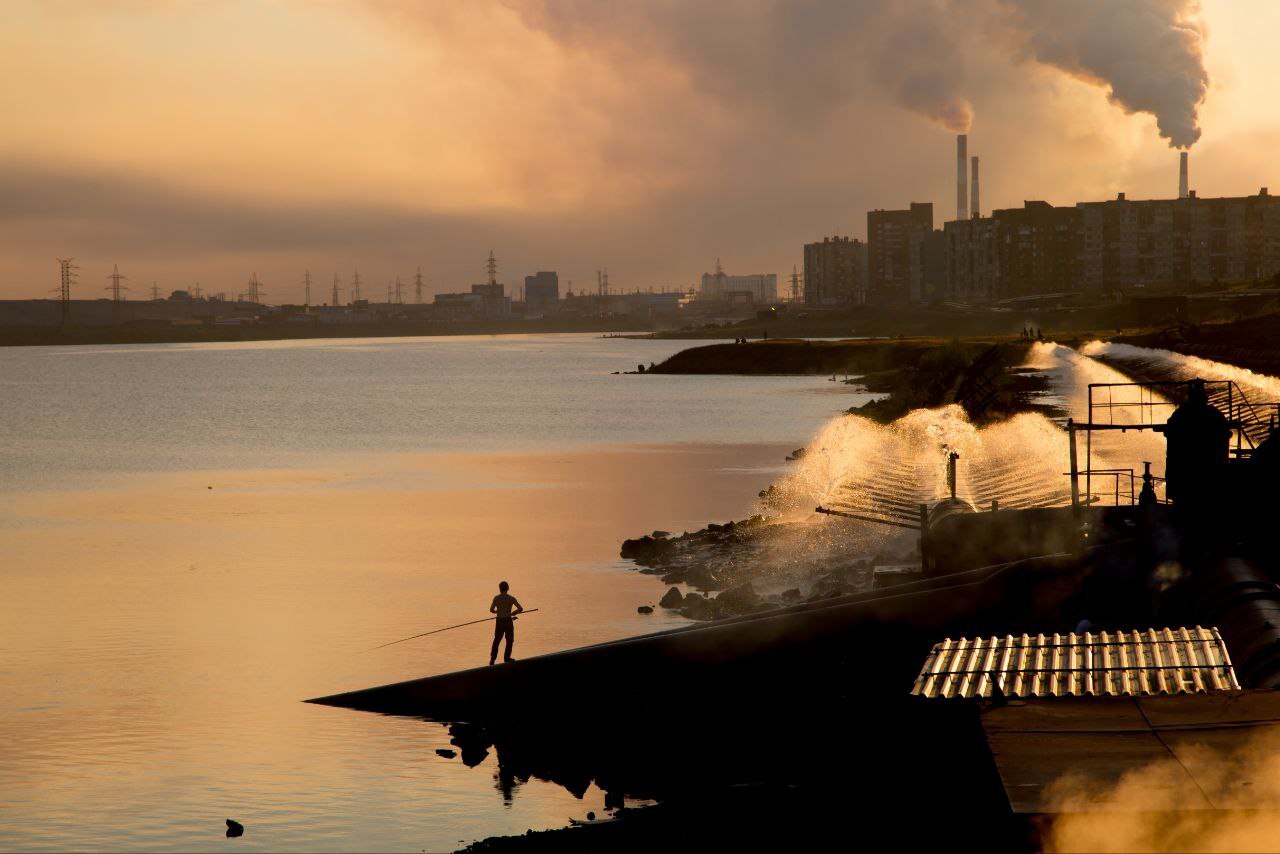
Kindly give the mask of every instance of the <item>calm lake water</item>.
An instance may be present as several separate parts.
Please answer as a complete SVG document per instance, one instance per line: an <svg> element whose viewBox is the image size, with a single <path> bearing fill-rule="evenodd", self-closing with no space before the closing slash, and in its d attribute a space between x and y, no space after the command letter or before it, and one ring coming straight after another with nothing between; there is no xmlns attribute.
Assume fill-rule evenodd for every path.
<svg viewBox="0 0 1280 854"><path fill-rule="evenodd" d="M306 697L483 664L490 630L484 625L373 652L361 651L387 640L485 615L497 581L505 577L525 606L543 609L518 623L517 655L531 655L675 625L680 617L635 613L663 593L660 584L616 559L620 539L657 528L681 530L750 513L756 493L782 472L782 458L836 413L866 398L821 378L614 376L689 346L685 343L569 335L0 349L0 849L450 850L474 839L560 825L604 804L594 787L580 800L549 782L526 780L506 800L496 785L494 758L472 769L434 755L449 739L441 725L302 704ZM243 839L223 839L225 817L247 825Z"/></svg>

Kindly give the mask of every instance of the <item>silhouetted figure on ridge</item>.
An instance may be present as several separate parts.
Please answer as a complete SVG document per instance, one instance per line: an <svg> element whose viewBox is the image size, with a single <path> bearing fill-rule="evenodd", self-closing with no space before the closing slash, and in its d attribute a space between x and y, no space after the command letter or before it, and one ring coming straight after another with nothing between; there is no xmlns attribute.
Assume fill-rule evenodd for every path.
<svg viewBox="0 0 1280 854"><path fill-rule="evenodd" d="M500 593L494 597L490 609L491 613L497 614L494 639L492 644L489 664L493 665L496 659L500 642L505 635L506 641L504 662L513 662L512 653L514 638L514 617L524 610L516 598L508 594L509 585L505 580L499 583Z"/></svg>

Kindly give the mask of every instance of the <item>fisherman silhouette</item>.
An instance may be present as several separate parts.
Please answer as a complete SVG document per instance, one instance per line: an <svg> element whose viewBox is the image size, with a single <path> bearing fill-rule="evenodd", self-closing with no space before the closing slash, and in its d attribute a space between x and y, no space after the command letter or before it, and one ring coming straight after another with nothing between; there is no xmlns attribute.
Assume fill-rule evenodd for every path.
<svg viewBox="0 0 1280 854"><path fill-rule="evenodd" d="M494 639L492 644L489 664L493 665L496 659L500 642L505 634L506 641L504 657L504 662L513 662L512 649L514 641L514 617L524 610L518 601L508 593L509 583L503 580L499 585L500 592L492 601L490 612L497 614Z"/></svg>

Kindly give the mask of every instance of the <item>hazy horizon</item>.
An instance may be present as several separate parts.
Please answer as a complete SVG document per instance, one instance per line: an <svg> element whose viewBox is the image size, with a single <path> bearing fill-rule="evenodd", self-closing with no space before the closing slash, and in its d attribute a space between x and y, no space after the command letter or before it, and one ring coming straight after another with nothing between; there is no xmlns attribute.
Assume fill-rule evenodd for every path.
<svg viewBox="0 0 1280 854"><path fill-rule="evenodd" d="M10 120L0 157L0 209L6 238L0 251L0 299L41 298L58 284L57 257L75 256L81 270L75 298L103 297L113 263L129 276L133 299L199 283L206 293L241 291L252 272L264 282L267 302L301 301L304 268L322 300L336 271L345 284L357 268L371 298L421 265L429 293L457 290L484 279L484 260L494 250L501 280L513 291L535 270L558 270L562 289L594 285L595 270L607 266L615 289L687 287L720 258L729 273L786 273L801 262L802 243L833 234L864 235L866 210L932 201L937 225L954 216L954 132L972 118L968 152L981 156L983 212L1037 198L1060 204L1115 196L1167 198L1176 194L1177 156L1169 141L1199 138L1191 149L1191 186L1203 196L1245 195L1273 183L1269 154L1280 137L1280 119L1259 109L1276 66L1265 37L1280 20L1280 7L1258 1L1141 0L1124 17L1096 1L1075 6L1068 28L1061 7L1032 0L873 2L648 3L618 7L561 0L426 5L383 0L267 0L56 2L17 1L7 9L0 100Z"/></svg>

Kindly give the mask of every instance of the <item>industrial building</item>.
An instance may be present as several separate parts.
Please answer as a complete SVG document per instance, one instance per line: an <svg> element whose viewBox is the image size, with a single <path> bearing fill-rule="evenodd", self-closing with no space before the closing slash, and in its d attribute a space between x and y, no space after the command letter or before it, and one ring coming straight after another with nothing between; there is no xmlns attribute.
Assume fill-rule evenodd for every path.
<svg viewBox="0 0 1280 854"><path fill-rule="evenodd" d="M524 295L527 316L545 316L557 314L559 310L560 296L558 274L553 271L542 271L525 277Z"/></svg>
<svg viewBox="0 0 1280 854"><path fill-rule="evenodd" d="M699 293L699 299L719 301L731 301L744 299L744 295L749 295L750 300L756 304L771 304L777 302L777 277L775 273L765 274L733 275L725 274L718 260L715 273L703 273Z"/></svg>

